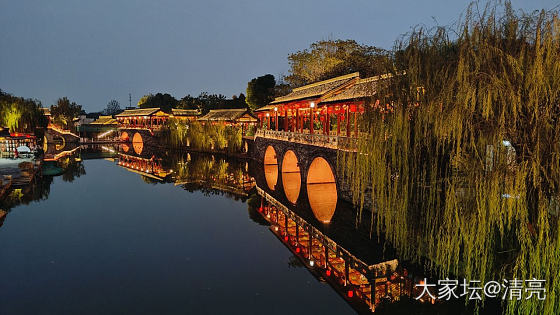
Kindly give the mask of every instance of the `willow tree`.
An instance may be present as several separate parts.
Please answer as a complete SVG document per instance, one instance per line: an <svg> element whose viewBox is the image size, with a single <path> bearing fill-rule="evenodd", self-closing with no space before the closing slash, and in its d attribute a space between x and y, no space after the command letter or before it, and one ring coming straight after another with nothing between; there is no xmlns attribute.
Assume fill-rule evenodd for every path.
<svg viewBox="0 0 560 315"><path fill-rule="evenodd" d="M503 279L546 279L547 298L544 302L537 299L505 301L504 312L511 314L554 314L560 309L558 272L560 268L560 244L558 202L560 194L560 25L557 12L542 11L529 14L512 10L510 3L493 4L479 11L475 4L470 6L458 30L418 28L397 42L394 53L394 76L379 84L376 99L371 101L361 125L364 136L360 137L357 153L341 153L340 172L351 184L356 204L362 209L367 199L373 200L371 222L375 231L385 234L404 257L412 259L428 258L432 268L442 276L455 275L483 281ZM358 220L370 219L360 211Z"/></svg>

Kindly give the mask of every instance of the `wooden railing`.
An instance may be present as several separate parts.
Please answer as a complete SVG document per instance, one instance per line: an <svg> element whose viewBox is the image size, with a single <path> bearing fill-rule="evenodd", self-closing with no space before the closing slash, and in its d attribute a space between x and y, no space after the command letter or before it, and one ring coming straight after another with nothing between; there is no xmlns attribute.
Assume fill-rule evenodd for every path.
<svg viewBox="0 0 560 315"><path fill-rule="evenodd" d="M338 150L355 150L357 146L357 139L350 137L331 135L318 134L302 133L286 131L279 131L263 129L258 129L256 132L255 137L259 137L278 140L298 143L302 144L318 146Z"/></svg>

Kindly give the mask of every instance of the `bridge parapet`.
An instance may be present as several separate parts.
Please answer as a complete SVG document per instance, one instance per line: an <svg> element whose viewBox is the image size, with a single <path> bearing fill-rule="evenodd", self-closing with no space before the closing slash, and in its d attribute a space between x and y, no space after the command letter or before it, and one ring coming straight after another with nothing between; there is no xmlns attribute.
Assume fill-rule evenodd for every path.
<svg viewBox="0 0 560 315"><path fill-rule="evenodd" d="M327 148L336 150L355 151L357 147L357 139L351 137L331 135L317 134L302 133L286 131L279 131L263 129L258 129L254 137L259 137L302 144Z"/></svg>

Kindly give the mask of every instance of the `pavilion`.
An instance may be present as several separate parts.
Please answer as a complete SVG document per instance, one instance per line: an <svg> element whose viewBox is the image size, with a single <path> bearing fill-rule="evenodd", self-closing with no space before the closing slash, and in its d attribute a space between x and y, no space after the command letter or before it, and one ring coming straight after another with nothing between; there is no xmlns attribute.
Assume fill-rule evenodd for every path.
<svg viewBox="0 0 560 315"><path fill-rule="evenodd" d="M351 137L358 137L358 116L363 113L367 102L376 94L377 85L380 80L390 77L390 75L375 76L368 78L359 78L359 72L337 77L296 88L287 95L277 98L269 104L255 111L259 119L259 127L271 130L314 134L333 135Z"/></svg>
<svg viewBox="0 0 560 315"><path fill-rule="evenodd" d="M159 108L145 108L143 109L132 109L126 110L119 114L115 115L115 117L119 124L119 128L134 129L160 129L165 123L169 118L171 116Z"/></svg>
<svg viewBox="0 0 560 315"><path fill-rule="evenodd" d="M248 108L237 108L235 109L219 109L211 110L204 116L199 118L198 121L205 123L209 123L216 124L220 123L229 126L242 126L242 132L244 135L249 126L253 126L257 124L258 120L249 110Z"/></svg>

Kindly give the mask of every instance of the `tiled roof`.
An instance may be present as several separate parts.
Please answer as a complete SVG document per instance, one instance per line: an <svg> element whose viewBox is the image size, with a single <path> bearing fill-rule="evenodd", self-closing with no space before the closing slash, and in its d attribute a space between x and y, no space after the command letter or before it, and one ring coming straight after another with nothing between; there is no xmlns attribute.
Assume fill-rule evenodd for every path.
<svg viewBox="0 0 560 315"><path fill-rule="evenodd" d="M269 104L275 104L298 100L315 97L320 97L330 92L339 88L353 80L359 78L359 73L355 72L347 75L341 76L307 85L297 88L293 89L292 92L285 96L279 97Z"/></svg>
<svg viewBox="0 0 560 315"><path fill-rule="evenodd" d="M113 116L100 116L98 119L90 123L90 124L95 125L105 125L118 124L117 120L113 118L111 117Z"/></svg>
<svg viewBox="0 0 560 315"><path fill-rule="evenodd" d="M321 100L321 102L330 102L361 98L373 96L377 93L377 86L379 81L390 77L390 75L381 75L362 79L358 80L355 84L343 90L339 93L326 98Z"/></svg>
<svg viewBox="0 0 560 315"><path fill-rule="evenodd" d="M134 109L126 110L119 114L115 115L117 117L136 116L146 116L151 115L159 111L161 109L159 108L146 108L142 109Z"/></svg>
<svg viewBox="0 0 560 315"><path fill-rule="evenodd" d="M201 114L200 110L196 109L179 109L173 108L172 110L172 114L175 116L198 116Z"/></svg>
<svg viewBox="0 0 560 315"><path fill-rule="evenodd" d="M217 110L210 110L208 114L198 119L198 120L203 121L233 121L239 119L246 114L255 120L256 120L248 111L247 109L219 109Z"/></svg>
<svg viewBox="0 0 560 315"><path fill-rule="evenodd" d="M269 111L274 109L277 106L275 105L267 105L262 107L261 107L255 110L255 112L265 111Z"/></svg>

